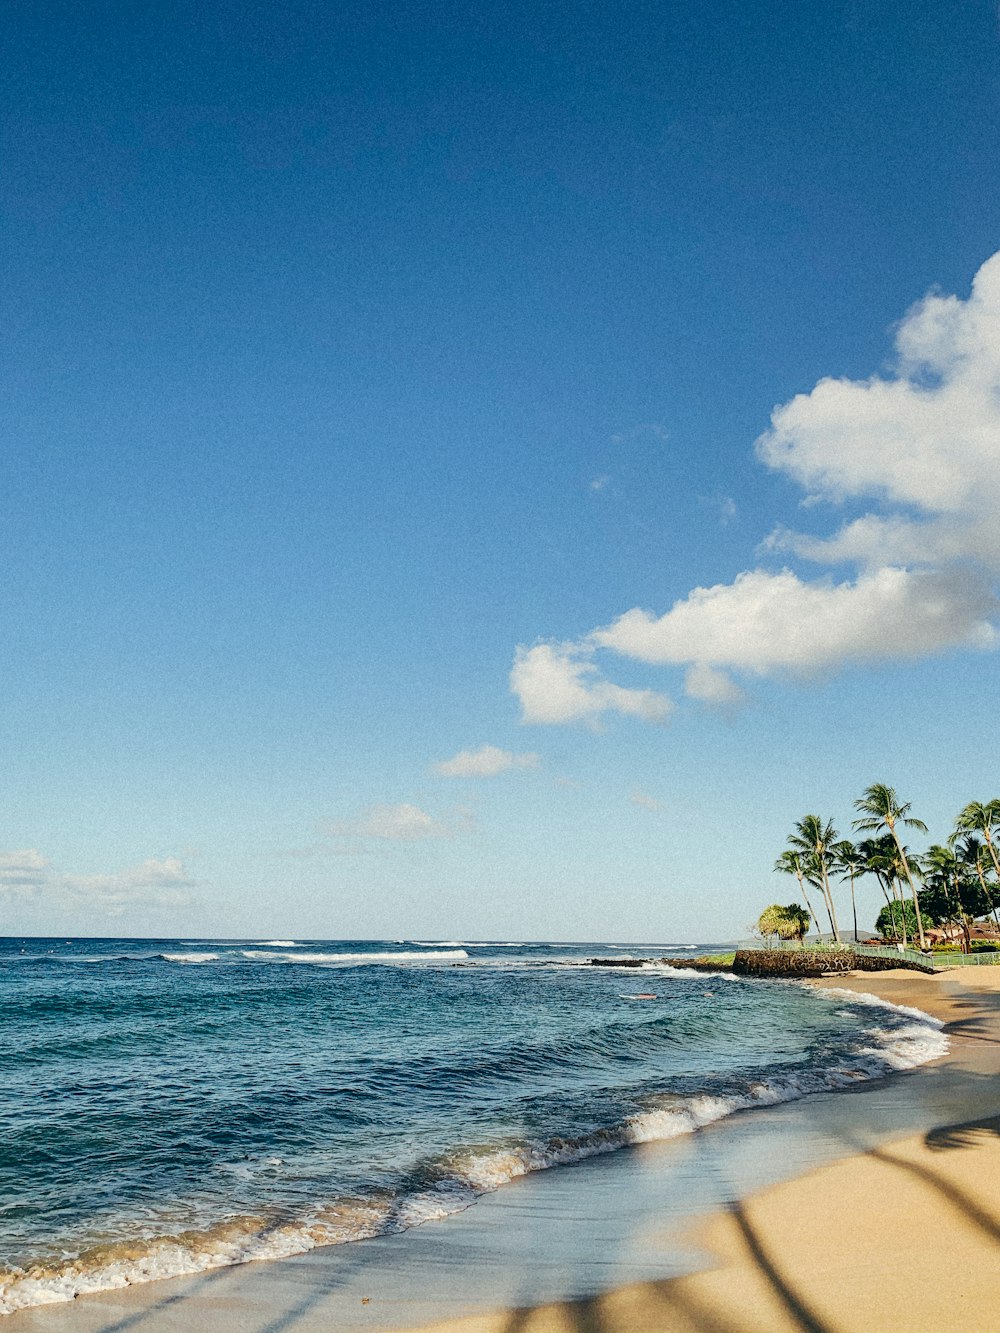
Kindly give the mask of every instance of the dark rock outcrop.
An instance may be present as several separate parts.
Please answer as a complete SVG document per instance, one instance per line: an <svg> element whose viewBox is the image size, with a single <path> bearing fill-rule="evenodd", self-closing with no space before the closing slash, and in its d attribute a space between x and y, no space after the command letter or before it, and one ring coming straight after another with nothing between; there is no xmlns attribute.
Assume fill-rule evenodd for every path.
<svg viewBox="0 0 1000 1333"><path fill-rule="evenodd" d="M781 950L763 948L738 950L731 970L738 975L757 977L776 977L783 978L818 977L825 974L854 971L881 971L907 969L932 973L936 970L931 963L919 964L904 958L876 957L855 953L848 949L833 951L815 951L807 949Z"/></svg>

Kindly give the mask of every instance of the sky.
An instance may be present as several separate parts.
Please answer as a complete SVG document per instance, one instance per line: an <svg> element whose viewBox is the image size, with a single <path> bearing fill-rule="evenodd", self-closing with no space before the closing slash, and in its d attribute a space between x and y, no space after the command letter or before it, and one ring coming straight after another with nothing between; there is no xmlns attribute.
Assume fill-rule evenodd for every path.
<svg viewBox="0 0 1000 1333"><path fill-rule="evenodd" d="M3 395L0 455L0 929L9 934L705 941L741 937L766 903L796 896L771 867L796 819L815 811L849 834L854 802L870 782L889 782L943 841L962 805L997 795L1000 451L1000 22L993 2L667 3L436 4L34 3L12 0L0 17ZM861 887L862 918L874 920L879 891Z"/></svg>

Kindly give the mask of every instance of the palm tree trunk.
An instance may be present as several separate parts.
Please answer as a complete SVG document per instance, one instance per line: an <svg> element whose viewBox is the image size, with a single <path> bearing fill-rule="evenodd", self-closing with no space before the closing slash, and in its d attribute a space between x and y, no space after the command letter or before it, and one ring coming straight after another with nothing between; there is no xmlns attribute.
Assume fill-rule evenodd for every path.
<svg viewBox="0 0 1000 1333"><path fill-rule="evenodd" d="M831 933L835 939L837 938L833 915L832 907L828 892L821 881L819 886L830 925Z"/></svg>
<svg viewBox="0 0 1000 1333"><path fill-rule="evenodd" d="M850 873L850 881L854 935L855 944L859 942L857 919L855 891L855 875L852 869Z"/></svg>
<svg viewBox="0 0 1000 1333"><path fill-rule="evenodd" d="M834 938L837 944L841 943L840 935L837 923L834 906L832 893L826 868L825 860L821 860L820 864L823 886L828 908Z"/></svg>
<svg viewBox="0 0 1000 1333"><path fill-rule="evenodd" d="M894 827L890 829L897 848L906 877L909 884L914 905L921 951L926 950L926 942L924 934L922 919L915 886L912 877L905 854Z"/></svg>
<svg viewBox="0 0 1000 1333"><path fill-rule="evenodd" d="M900 940L900 936L899 925L897 921L896 916L892 909L892 902L895 900L890 898L889 890L886 884L880 875L876 875L885 899L887 907L889 910L889 919L897 944Z"/></svg>
<svg viewBox="0 0 1000 1333"><path fill-rule="evenodd" d="M805 901L811 920L815 924L817 920L806 891L804 877L801 870L797 869L796 873L800 886L800 891ZM804 935L802 941L804 944Z"/></svg>
<svg viewBox="0 0 1000 1333"><path fill-rule="evenodd" d="M948 880L947 875L943 876L948 887L948 896L954 907L956 920L962 931L962 954L971 954L971 934L968 924L968 917L961 899L961 894L957 874L952 881Z"/></svg>
<svg viewBox="0 0 1000 1333"><path fill-rule="evenodd" d="M904 949L908 947L908 939L905 916L905 904L901 888L897 879L893 879L892 884L894 896L900 908L899 916L902 939L902 944Z"/></svg>

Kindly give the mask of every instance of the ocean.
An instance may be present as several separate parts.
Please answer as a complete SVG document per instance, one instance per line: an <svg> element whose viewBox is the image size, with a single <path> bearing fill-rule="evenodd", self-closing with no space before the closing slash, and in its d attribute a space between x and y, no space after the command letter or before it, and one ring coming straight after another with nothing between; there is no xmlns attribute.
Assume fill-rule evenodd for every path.
<svg viewBox="0 0 1000 1333"><path fill-rule="evenodd" d="M31 939L0 940L0 1313L134 1283L387 1234L456 1212L517 1176L691 1131L736 1111L779 1102L915 1066L944 1052L938 1022L869 997L650 966L625 970L590 967L588 958L678 954L682 946L449 941Z"/></svg>

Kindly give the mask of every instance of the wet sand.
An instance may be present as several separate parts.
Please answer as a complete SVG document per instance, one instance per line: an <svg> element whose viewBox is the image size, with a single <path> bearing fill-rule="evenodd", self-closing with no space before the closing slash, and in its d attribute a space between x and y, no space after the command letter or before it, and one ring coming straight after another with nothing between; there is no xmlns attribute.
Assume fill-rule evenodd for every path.
<svg viewBox="0 0 1000 1333"><path fill-rule="evenodd" d="M4 1333L185 1333L192 1328L261 1333L432 1328L440 1333L656 1333L667 1330L731 1333L744 1330L983 1330L1000 1326L993 1304L1000 1270L1000 1208L992 1202L1000 1164L1000 967L928 976L912 973L864 974L817 984L864 991L933 1013L945 1021L952 1049L941 1061L879 1081L735 1116L680 1139L628 1150L515 1181L462 1214L395 1236L316 1251L277 1263L254 1264L124 1289L14 1314L3 1321Z"/></svg>

